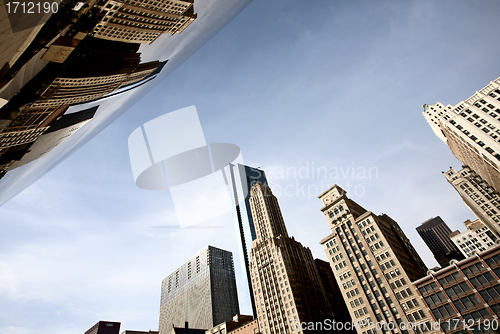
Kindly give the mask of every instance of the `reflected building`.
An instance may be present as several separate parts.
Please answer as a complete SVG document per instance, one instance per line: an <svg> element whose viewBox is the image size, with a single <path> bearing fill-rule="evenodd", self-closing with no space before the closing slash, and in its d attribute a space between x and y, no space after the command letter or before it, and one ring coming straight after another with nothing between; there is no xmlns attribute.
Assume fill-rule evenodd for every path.
<svg viewBox="0 0 500 334"><path fill-rule="evenodd" d="M235 275L232 253L212 246L207 246L192 258L168 276L162 281L160 307L159 334L169 334L173 327L183 327L187 321L190 328L209 329L221 323L232 320L235 315L239 313L239 309Z"/></svg>
<svg viewBox="0 0 500 334"><path fill-rule="evenodd" d="M94 101L113 92L122 87L141 81L156 71L160 65L159 60L140 64L139 44L124 43L107 41L89 37L79 44L81 52L71 55L62 63L51 62L37 75L32 79L0 109L0 177L4 176L7 171L16 168L44 155L77 130L93 117L95 110L91 113L85 113L84 119L74 115L64 118L74 120L72 124L66 122L67 128L56 127L57 131L50 127L68 110L69 106ZM46 134L32 150L30 145ZM29 152L29 157L23 156ZM48 143L49 138L54 142Z"/></svg>
<svg viewBox="0 0 500 334"><path fill-rule="evenodd" d="M0 143L0 178L7 171L48 153L49 157L37 162L37 168L20 168L0 180L0 202L4 203L56 165L78 145L85 143L102 129L104 124L114 119L126 110L127 105L106 103L106 110L99 110L85 132L81 131L77 139L70 135L89 120L84 120L67 128L49 132L49 128L63 115L90 106L73 107L78 105L96 101L126 93L133 101L152 86L149 82L155 78L165 63L150 62L141 65L138 48L142 47L143 59L154 60L161 54L166 56L163 60L173 57L176 65L181 63L233 18L248 4L251 0L232 1L224 0L206 3L198 8L199 20L194 12L194 0L140 1L131 0L121 1L93 0L87 1L65 0L52 3L58 6L56 10L40 16L8 15L3 7L3 19L0 24ZM193 33L178 35L196 19L198 28ZM162 34L176 34L174 38L165 38L164 43L148 45ZM65 142L65 149L56 154L51 151L57 144ZM115 52L116 57L106 57L107 52Z"/></svg>
<svg viewBox="0 0 500 334"><path fill-rule="evenodd" d="M111 0L106 1L100 0L105 3L101 6L102 20L97 24L91 35L97 38L130 43L149 44L153 42L161 35L166 33L171 34L180 33L190 25L197 17L193 9L194 0L189 1L181 0L171 0L167 1L157 0L150 1L144 0L127 0L123 1Z"/></svg>

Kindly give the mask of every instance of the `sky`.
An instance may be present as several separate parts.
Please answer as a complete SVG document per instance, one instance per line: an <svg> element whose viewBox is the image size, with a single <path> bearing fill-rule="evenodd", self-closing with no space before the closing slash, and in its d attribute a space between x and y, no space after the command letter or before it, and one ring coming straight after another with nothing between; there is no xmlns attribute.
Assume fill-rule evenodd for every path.
<svg viewBox="0 0 500 334"><path fill-rule="evenodd" d="M463 221L474 217L441 173L461 164L434 134L422 115L422 104L441 103L454 105L472 95L500 75L498 1L353 1L255 0L192 56L107 128L24 191L0 207L0 334L63 333L83 333L99 320L120 321L123 329L157 330L161 280L208 244L234 252L241 312L250 313L240 261L234 215L230 212L215 220L224 228L203 230L163 228L178 222L169 191L147 191L136 187L131 170L127 144L129 135L139 126L161 115L192 105L196 106L207 143L233 143L240 147L245 163L260 167L266 171L271 189L277 195L289 234L311 249L314 257L327 260L319 242L331 232L317 196L333 184L343 187L349 197L376 214L386 213L398 222L429 268L437 265L430 252L414 229L424 221L439 215L454 230L464 230ZM318 175L318 168L325 168L329 173Z"/></svg>

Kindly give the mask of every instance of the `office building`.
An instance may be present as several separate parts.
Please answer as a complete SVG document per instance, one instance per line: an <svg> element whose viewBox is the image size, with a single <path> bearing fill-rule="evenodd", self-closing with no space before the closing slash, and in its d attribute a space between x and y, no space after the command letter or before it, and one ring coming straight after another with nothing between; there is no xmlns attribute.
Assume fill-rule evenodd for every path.
<svg viewBox="0 0 500 334"><path fill-rule="evenodd" d="M322 322L326 319L333 319L332 313L326 300L326 296L315 264L310 249L303 246L292 237L289 237L277 200L268 186L261 183L255 183L250 190L250 204L251 212L255 226L256 238L252 243L250 258L250 269L260 331L265 334L314 332L315 331L302 330L300 324L304 322Z"/></svg>
<svg viewBox="0 0 500 334"><path fill-rule="evenodd" d="M207 246L192 258L168 276L162 282L160 308L159 334L170 334L172 327L183 327L185 322L189 322L189 328L208 329L225 321L230 321L239 311L235 274L232 253L212 246Z"/></svg>
<svg viewBox="0 0 500 334"><path fill-rule="evenodd" d="M260 182L267 185L267 179L264 171L257 168L239 164L237 166L238 174L239 174L245 207L246 215L243 215L240 206L234 171L234 165L230 164L230 169L233 192L236 213L238 221L242 250L244 261L253 315L255 319L257 316L252 283L250 272L250 265L248 257L247 245L244 228L245 224L245 218L249 228L252 240L252 241L256 239L255 227L254 224L250 206L250 189L255 183Z"/></svg>
<svg viewBox="0 0 500 334"><path fill-rule="evenodd" d="M333 316L336 322L343 323L348 323L352 322L352 318L350 317L349 310L343 298L343 293L338 284L329 263L320 259L315 259L314 261L318 270L319 275L327 297L327 300L333 313ZM342 333L356 333L355 329L347 330L343 329Z"/></svg>
<svg viewBox="0 0 500 334"><path fill-rule="evenodd" d="M386 324L388 329L402 327L404 329L394 329L392 333L415 334L422 332L434 333L431 324L432 318L411 282L426 275L427 268L397 223L385 214L377 215L365 209L346 196L346 192L336 184L319 196L323 206L322 210L333 233L321 240L336 280L341 289L351 317L359 325L356 329L359 334L374 334L382 331L373 327L375 323ZM416 321L424 324L419 328L414 329L401 325Z"/></svg>
<svg viewBox="0 0 500 334"><path fill-rule="evenodd" d="M121 323L119 322L100 321L97 323L84 333L87 334L119 334L120 327Z"/></svg>
<svg viewBox="0 0 500 334"><path fill-rule="evenodd" d="M207 330L204 334L227 334L240 328L247 324L248 324L254 321L253 316L236 314L232 320L226 321L213 327L213 328Z"/></svg>
<svg viewBox="0 0 500 334"><path fill-rule="evenodd" d="M258 321L259 320L255 319L254 320L234 329L227 333L230 334L261 334L259 327Z"/></svg>
<svg viewBox="0 0 500 334"><path fill-rule="evenodd" d="M431 274L412 283L422 296L426 307L431 311L435 322L439 321L442 330L446 333L474 333L481 334L494 333L498 326L500 310L500 245L475 255L438 271L429 273ZM463 329L465 323L469 328L470 332ZM495 326L483 326L488 323Z"/></svg>
<svg viewBox="0 0 500 334"><path fill-rule="evenodd" d="M248 223L250 230L252 241L257 238L253 219L251 212L250 201L250 190L254 184L259 182L268 185L268 184L265 172L259 168L238 164L238 167L244 196L245 206L247 214Z"/></svg>
<svg viewBox="0 0 500 334"><path fill-rule="evenodd" d="M459 194L465 203L478 219L494 233L498 237L500 237L500 194L475 172L470 168L464 165L463 169L457 172L454 168L450 168L449 172L443 173L446 178Z"/></svg>
<svg viewBox="0 0 500 334"><path fill-rule="evenodd" d="M446 223L438 216L426 221L416 228L417 231L433 254L440 266L445 267L449 265L449 261L453 259L459 260L464 258L462 254L451 240L449 236L452 232Z"/></svg>
<svg viewBox="0 0 500 334"><path fill-rule="evenodd" d="M439 102L431 105L424 104L424 116L437 136L447 144L452 152L462 164L468 166L497 191L500 191L500 141L500 78L498 78L466 100L459 103L454 107L450 105L445 106Z"/></svg>
<svg viewBox="0 0 500 334"><path fill-rule="evenodd" d="M103 39L122 42L144 44L142 43L150 44L154 41L162 34L167 33L172 35L184 31L198 16L194 13L193 0L168 0L170 1L156 0L151 1L143 0L108 0L101 8L102 19L96 26L92 32L92 36Z"/></svg>
<svg viewBox="0 0 500 334"><path fill-rule="evenodd" d="M468 220L463 223L467 229L467 230L463 232L455 231L450 234L450 238L465 257L469 257L479 252L485 251L485 250L495 246L498 239L491 231L488 227L483 224L479 219L472 221Z"/></svg>

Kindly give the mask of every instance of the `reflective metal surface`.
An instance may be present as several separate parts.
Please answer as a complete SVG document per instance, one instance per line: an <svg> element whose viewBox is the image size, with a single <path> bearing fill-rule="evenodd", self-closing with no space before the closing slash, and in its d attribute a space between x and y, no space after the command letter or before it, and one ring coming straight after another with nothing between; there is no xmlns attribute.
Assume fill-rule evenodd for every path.
<svg viewBox="0 0 500 334"><path fill-rule="evenodd" d="M35 181L107 126L192 54L244 8L251 1L207 0L159 0L155 1L133 0L66 1L0 2L0 204L4 203Z"/></svg>

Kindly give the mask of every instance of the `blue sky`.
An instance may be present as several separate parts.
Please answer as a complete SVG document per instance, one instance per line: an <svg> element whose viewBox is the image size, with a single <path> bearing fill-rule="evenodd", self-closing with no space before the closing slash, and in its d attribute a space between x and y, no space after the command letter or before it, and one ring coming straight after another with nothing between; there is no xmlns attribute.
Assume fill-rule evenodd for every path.
<svg viewBox="0 0 500 334"><path fill-rule="evenodd" d="M63 333L82 333L99 320L122 321L122 329L148 330L158 328L160 286L162 279L208 244L234 251L237 271L240 269L233 215L219 217L225 228L216 230L172 230L151 227L175 223L176 219L169 193L140 190L135 186L129 162L127 143L129 134L140 125L165 113L196 104L207 142L233 143L241 148L246 163L257 165L268 171L270 185L274 192L289 186L289 195L281 193L278 198L289 233L312 250L314 257L327 259L318 242L330 233L314 188L338 184L348 190L347 195L369 210L379 214L386 213L398 222L429 267L437 265L414 228L429 218L440 215L452 229L464 229L462 222L474 217L441 173L451 166L459 169L460 163L434 134L422 116L422 104L439 102L453 105L467 98L499 76L500 3L496 1L343 1L255 0L196 53L106 129L27 189L0 208L3 223L0 235L0 334ZM324 177L312 176L312 166L339 171ZM241 308L245 314L251 310L242 295ZM311 171L307 177L293 176L301 169ZM378 172L364 177L360 172L370 168ZM241 293L245 281L239 272L237 278Z"/></svg>

